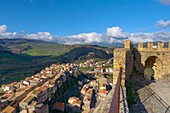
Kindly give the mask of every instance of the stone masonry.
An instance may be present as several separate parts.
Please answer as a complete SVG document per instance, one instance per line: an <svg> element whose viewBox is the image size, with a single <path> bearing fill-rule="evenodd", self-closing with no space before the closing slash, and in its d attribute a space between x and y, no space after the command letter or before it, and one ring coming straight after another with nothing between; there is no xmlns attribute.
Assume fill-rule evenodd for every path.
<svg viewBox="0 0 170 113"><path fill-rule="evenodd" d="M138 43L138 47L136 49L134 46L133 42L129 41L131 40L128 40L124 41L124 48L118 48L114 49L114 53L113 72L113 86L111 91L108 96L107 95L106 101L102 102L94 111L94 113L108 113L110 108L111 102L112 99L114 94L115 88L118 78L119 74L120 76L120 71L122 72L121 75L121 92L120 97L121 97L119 110L120 112L121 113L128 113L129 111L127 105L126 90L125 83L125 79L128 79L133 71L135 70L136 71L139 73L143 73L144 75L144 70L149 67L150 68L154 71L154 78L157 80L164 77L165 76L170 74L170 68L169 70L170 64L170 42L168 43L168 47L164 47L164 43L163 42L159 42L155 45L154 46L153 42L148 42L146 47L142 46L145 44L141 43Z"/></svg>
<svg viewBox="0 0 170 113"><path fill-rule="evenodd" d="M170 68L169 70L170 64L170 42L168 43L168 47L164 47L164 43L163 42L159 42L155 45L153 45L153 42L149 42L147 43L147 47L143 47L144 44L142 43L138 43L138 47L136 49L134 46L133 42L126 40L124 43L124 48L116 48L114 51L114 65L113 81L117 80L115 75L118 75L116 70L118 69L116 68L122 67L124 73L125 74L121 76L124 78L128 78L133 70L133 69L139 72L140 73L144 73L144 71L147 67L151 67L154 71L154 77L157 81L160 77L161 78L166 75L170 74Z"/></svg>
<svg viewBox="0 0 170 113"><path fill-rule="evenodd" d="M123 87L123 90L121 91L125 92L121 94L126 95L125 79L128 79L130 76L133 70L137 71L139 73L143 73L143 74L145 77L144 73L145 69L150 68L152 69L154 73L153 74L155 80L157 80L169 74L170 74L170 69L169 71L170 63L170 42L168 43L168 47L164 47L164 43L159 42L155 45L153 45L153 42L148 42L146 47L142 46L144 45L143 43L139 43L137 48L135 48L133 42L132 42L128 40L124 41L124 48L118 48L114 49L114 53L113 72L113 91L115 87L118 79L118 77L120 74L120 68L122 72L121 77L121 87ZM128 112L127 104L122 104L120 102L120 112L123 113ZM126 97L125 96L124 101L126 103L127 103Z"/></svg>

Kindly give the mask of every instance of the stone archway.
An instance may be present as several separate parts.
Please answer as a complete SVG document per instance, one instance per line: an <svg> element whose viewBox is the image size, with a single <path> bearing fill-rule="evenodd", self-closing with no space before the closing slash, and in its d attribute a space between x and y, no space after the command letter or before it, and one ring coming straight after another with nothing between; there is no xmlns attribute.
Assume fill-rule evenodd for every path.
<svg viewBox="0 0 170 113"><path fill-rule="evenodd" d="M154 79L157 80L160 78L161 78L162 74L162 63L160 59L158 57L154 56L150 56L146 59L145 64L145 66L144 75L147 76L148 79L151 75L154 75Z"/></svg>

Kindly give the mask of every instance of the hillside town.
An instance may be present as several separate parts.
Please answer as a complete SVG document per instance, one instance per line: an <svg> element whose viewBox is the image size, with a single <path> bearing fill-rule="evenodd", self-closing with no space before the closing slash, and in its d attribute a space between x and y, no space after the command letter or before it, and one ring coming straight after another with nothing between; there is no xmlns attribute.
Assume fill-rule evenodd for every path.
<svg viewBox="0 0 170 113"><path fill-rule="evenodd" d="M82 63L76 64L71 63L63 64L53 64L40 71L40 72L19 82L14 82L9 84L5 84L1 85L0 90L0 109L1 113L36 113L63 112L80 112L87 113L92 112L97 105L104 100L111 89L112 83L112 74L113 70L112 65L113 64L112 59L99 61L94 61L93 58Z"/></svg>

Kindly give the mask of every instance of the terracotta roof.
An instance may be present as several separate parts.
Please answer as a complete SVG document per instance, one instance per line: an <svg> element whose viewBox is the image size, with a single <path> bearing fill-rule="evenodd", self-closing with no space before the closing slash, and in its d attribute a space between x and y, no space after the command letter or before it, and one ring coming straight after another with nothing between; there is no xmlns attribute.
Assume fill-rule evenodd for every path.
<svg viewBox="0 0 170 113"><path fill-rule="evenodd" d="M31 93L37 95L41 93L41 91L39 90L35 90Z"/></svg>
<svg viewBox="0 0 170 113"><path fill-rule="evenodd" d="M23 102L28 103L34 99L34 97L33 96L30 96L26 97L23 101Z"/></svg>
<svg viewBox="0 0 170 113"><path fill-rule="evenodd" d="M3 93L3 90L0 86L0 93Z"/></svg>
<svg viewBox="0 0 170 113"><path fill-rule="evenodd" d="M105 89L101 89L100 88L99 93L102 93L107 94L107 90Z"/></svg>
<svg viewBox="0 0 170 113"><path fill-rule="evenodd" d="M10 84L15 85L19 82L14 82Z"/></svg>
<svg viewBox="0 0 170 113"><path fill-rule="evenodd" d="M32 86L28 85L30 86L25 87L24 91L25 90L29 90L34 87Z"/></svg>
<svg viewBox="0 0 170 113"><path fill-rule="evenodd" d="M15 108L11 106L7 106L2 112L3 113L13 113L15 110Z"/></svg>
<svg viewBox="0 0 170 113"><path fill-rule="evenodd" d="M84 96L83 100L88 100L88 96Z"/></svg>
<svg viewBox="0 0 170 113"><path fill-rule="evenodd" d="M34 107L40 108L44 105L41 103L39 104L38 104Z"/></svg>
<svg viewBox="0 0 170 113"><path fill-rule="evenodd" d="M95 70L102 70L104 68L101 67L97 67L99 68L95 68Z"/></svg>
<svg viewBox="0 0 170 113"><path fill-rule="evenodd" d="M88 110L85 110L81 113L89 113L90 111L90 109L86 109Z"/></svg>
<svg viewBox="0 0 170 113"><path fill-rule="evenodd" d="M46 91L47 89L48 88L43 86L38 89L41 91Z"/></svg>
<svg viewBox="0 0 170 113"><path fill-rule="evenodd" d="M83 101L79 100L76 102L77 103L75 104L80 106L82 102Z"/></svg>
<svg viewBox="0 0 170 113"><path fill-rule="evenodd" d="M59 102L55 102L54 107L53 105L54 109L62 111L64 111L65 107L64 108L64 103Z"/></svg>
<svg viewBox="0 0 170 113"><path fill-rule="evenodd" d="M21 92L17 92L16 91L15 96L20 96L26 92L23 90Z"/></svg>
<svg viewBox="0 0 170 113"><path fill-rule="evenodd" d="M86 91L87 94L91 94L93 89L94 88L91 88Z"/></svg>
<svg viewBox="0 0 170 113"><path fill-rule="evenodd" d="M4 84L4 86L8 86L9 87L14 85L12 84Z"/></svg>
<svg viewBox="0 0 170 113"><path fill-rule="evenodd" d="M14 96L14 95L10 93L5 96L8 98L10 98Z"/></svg>
<svg viewBox="0 0 170 113"><path fill-rule="evenodd" d="M73 104L77 103L78 100L79 102L79 98L75 97L71 97L68 99L68 103Z"/></svg>

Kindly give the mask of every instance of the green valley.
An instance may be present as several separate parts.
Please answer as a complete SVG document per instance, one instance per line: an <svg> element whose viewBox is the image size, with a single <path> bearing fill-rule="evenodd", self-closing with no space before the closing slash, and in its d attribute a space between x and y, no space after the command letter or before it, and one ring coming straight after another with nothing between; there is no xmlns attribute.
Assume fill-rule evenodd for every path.
<svg viewBox="0 0 170 113"><path fill-rule="evenodd" d="M0 39L0 85L6 83L10 83L15 81L19 81L38 72L42 69L52 64L53 63L59 63L76 62L74 61L79 62L84 59L92 58L104 59L108 59L112 57L112 50L111 48L95 46L87 45L67 45L59 44L48 42L34 40L20 39ZM93 53L95 54L89 57L89 53Z"/></svg>

